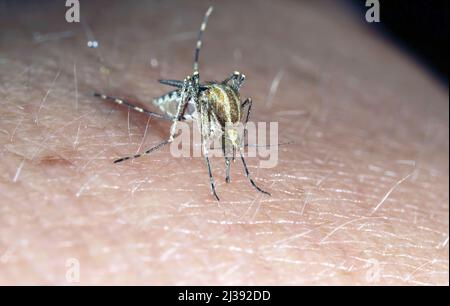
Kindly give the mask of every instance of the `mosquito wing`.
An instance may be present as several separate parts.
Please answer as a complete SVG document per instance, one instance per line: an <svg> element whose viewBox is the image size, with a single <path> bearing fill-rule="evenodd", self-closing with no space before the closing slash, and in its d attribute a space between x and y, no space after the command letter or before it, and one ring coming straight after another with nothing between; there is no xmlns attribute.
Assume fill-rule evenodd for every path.
<svg viewBox="0 0 450 306"><path fill-rule="evenodd" d="M159 108L163 113L171 117L175 117L177 113L178 106L181 100L180 90L174 90L160 97L153 100L153 104ZM189 121L193 120L197 117L195 105L194 101L190 100L187 104L182 120Z"/></svg>

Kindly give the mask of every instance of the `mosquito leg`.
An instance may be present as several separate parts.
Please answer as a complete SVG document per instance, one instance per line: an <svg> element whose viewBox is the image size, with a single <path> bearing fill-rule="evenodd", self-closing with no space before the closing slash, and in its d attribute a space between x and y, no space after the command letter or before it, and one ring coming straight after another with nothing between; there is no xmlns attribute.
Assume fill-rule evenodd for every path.
<svg viewBox="0 0 450 306"><path fill-rule="evenodd" d="M189 97L194 97L194 100L195 99L197 95L197 91L193 87L193 82L192 77L188 76L184 79L183 84L183 86L181 90L181 95L179 103L177 108L177 112L175 116L172 121L172 124L170 130L169 142L172 142L177 129L177 123L183 116L184 110L185 112L185 107L188 101ZM195 76L194 80L197 81L198 73L193 75Z"/></svg>
<svg viewBox="0 0 450 306"><path fill-rule="evenodd" d="M146 109L137 106L125 100L105 95L105 94L94 93L94 96L99 97L104 100L108 100L120 105L124 105L129 108L138 112L144 113L150 116L162 119L168 120L172 120L174 119L170 117L165 115L150 111Z"/></svg>
<svg viewBox="0 0 450 306"><path fill-rule="evenodd" d="M242 152L240 150L240 154L246 175L250 182L253 186L256 189L260 192L266 194L270 196L271 195L270 193L263 190L259 187L256 184L252 178L250 174ZM251 111L252 103L252 102L251 98L249 98L245 100L241 106L242 108L246 106L247 106L247 112L245 121L245 125L248 123ZM244 132L244 139L246 138L247 134L247 129L245 129Z"/></svg>
<svg viewBox="0 0 450 306"><path fill-rule="evenodd" d="M192 83L189 75L184 81L183 87L181 91L181 98L177 109L177 113L175 117L171 118L172 124L170 131L170 135L168 139L142 153L128 156L115 160L114 163L118 163L126 160L138 158L144 155L147 155L151 153L172 142L175 136L176 131L177 123L182 117L189 95L192 91Z"/></svg>
<svg viewBox="0 0 450 306"><path fill-rule="evenodd" d="M209 177L210 179L210 184L211 190L213 194L217 201L221 201L220 200L216 192L215 185L211 169L211 167L208 155L207 156L207 152L205 152L205 160L207 165Z"/></svg>
<svg viewBox="0 0 450 306"><path fill-rule="evenodd" d="M226 183L230 183L230 159L229 157L225 157L226 173L226 180L225 178Z"/></svg>
<svg viewBox="0 0 450 306"><path fill-rule="evenodd" d="M233 157L234 156L230 157L230 153L229 150L232 149L231 155L232 154L234 154L234 146L231 147L233 148L227 148L227 144L225 134L224 132L222 135L222 150L225 162L226 170L226 175L225 179L226 183L229 183L230 181L230 161Z"/></svg>
<svg viewBox="0 0 450 306"><path fill-rule="evenodd" d="M249 120L252 104L252 102L251 98L248 98L242 103L241 108L243 108L248 105L247 110L247 112L245 122L244 124L246 124Z"/></svg>
<svg viewBox="0 0 450 306"><path fill-rule="evenodd" d="M247 112L244 124L244 134L243 140L245 143L245 139L247 138L247 132L246 124L248 123L251 111L252 106L252 102L251 98L247 98L242 104L241 107L242 109L247 106Z"/></svg>
<svg viewBox="0 0 450 306"><path fill-rule="evenodd" d="M260 192L270 196L271 194L268 192L263 190L259 187L256 184L252 178L250 174L246 163L244 157L242 153L242 151L240 151L240 154L242 162L244 167L245 173L250 182L254 188Z"/></svg>
<svg viewBox="0 0 450 306"><path fill-rule="evenodd" d="M145 155L151 154L153 152L161 148L171 142L168 140L166 140L149 149L142 153L123 157L114 161L114 163L117 163L132 159L135 159Z"/></svg>

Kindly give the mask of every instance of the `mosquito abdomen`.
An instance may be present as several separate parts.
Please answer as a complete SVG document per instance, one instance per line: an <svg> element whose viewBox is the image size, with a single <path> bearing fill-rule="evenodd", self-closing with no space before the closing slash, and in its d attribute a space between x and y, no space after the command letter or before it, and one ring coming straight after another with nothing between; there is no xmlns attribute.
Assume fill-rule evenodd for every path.
<svg viewBox="0 0 450 306"><path fill-rule="evenodd" d="M164 113L172 117L176 116L177 112L177 107L180 99L180 95L178 90L174 90L166 94L157 98L153 99L152 103L156 106Z"/></svg>
<svg viewBox="0 0 450 306"><path fill-rule="evenodd" d="M159 108L163 113L171 117L175 117L177 113L178 107L178 103L179 105L181 99L181 95L179 90L174 90L160 97L153 100L153 104ZM192 100L187 103L186 109L183 114L183 118L179 118L182 120L191 120L195 118L196 114L196 109Z"/></svg>

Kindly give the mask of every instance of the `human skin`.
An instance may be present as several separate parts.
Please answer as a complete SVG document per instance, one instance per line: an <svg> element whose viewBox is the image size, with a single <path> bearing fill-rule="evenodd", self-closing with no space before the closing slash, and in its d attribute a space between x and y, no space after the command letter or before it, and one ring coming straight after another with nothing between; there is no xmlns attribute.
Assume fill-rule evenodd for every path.
<svg viewBox="0 0 450 306"><path fill-rule="evenodd" d="M146 103L169 89L155 80L162 78L182 79L191 72L196 33L209 2L200 1L160 2L126 1L82 2L81 13L99 44L98 49L87 48L87 33L79 23L65 23L65 6L39 4L16 6L1 4L0 61L0 174L0 284L156 284L183 285L204 284L299 285L305 284L422 285L449 285L448 209L449 197L448 91L410 57L374 31L369 23L364 25L335 2L301 1L217 1L205 34L200 59L201 80L222 80L236 69L248 76L240 94L253 99L252 122L279 122L279 142L293 142L280 148L277 167L259 169L257 158L248 158L249 169L258 184L273 194L269 197L255 191L245 177L241 163L232 164L231 183L226 184L223 158L211 159L220 202L215 201L210 192L208 175L203 158L173 158L168 147L132 162L113 164L114 159L149 148L168 137L170 123L153 119L91 96L93 90ZM72 36L37 39L32 33L59 33L71 30ZM79 264L79 282L70 275L74 262Z"/></svg>

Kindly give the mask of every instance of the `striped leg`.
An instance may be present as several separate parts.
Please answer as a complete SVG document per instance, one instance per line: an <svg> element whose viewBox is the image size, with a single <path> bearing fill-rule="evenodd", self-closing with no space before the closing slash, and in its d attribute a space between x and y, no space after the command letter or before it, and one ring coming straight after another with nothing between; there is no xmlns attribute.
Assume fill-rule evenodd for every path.
<svg viewBox="0 0 450 306"><path fill-rule="evenodd" d="M176 130L176 125L178 121L182 118L183 112L189 96L188 93L191 87L191 79L189 76L184 80L184 84L181 93L181 99L179 103L177 113L175 117L171 118L172 122L172 126L171 126L169 139L166 140L140 154L131 155L129 156L123 157L114 161L114 163L118 163L124 161L141 157L142 156L150 154L155 151L172 142L175 136Z"/></svg>
<svg viewBox="0 0 450 306"><path fill-rule="evenodd" d="M202 36L204 31L205 31L208 20L209 17L213 10L213 8L214 7L210 6L205 14L204 18L202 22L198 36L195 53L194 58L193 71L195 72L199 70L198 65L199 58L199 54L202 44Z"/></svg>
<svg viewBox="0 0 450 306"><path fill-rule="evenodd" d="M246 176L249 180L253 187L260 192L270 196L271 194L268 192L263 190L259 187L256 184L252 178L250 174L246 163L243 154L241 150L240 153L241 158L244 168Z"/></svg>
<svg viewBox="0 0 450 306"><path fill-rule="evenodd" d="M225 179L226 183L230 183L231 179L230 178L230 162L232 158L234 161L234 154L235 150L233 145L232 150L232 157L229 156L229 152L230 153L227 147L230 144L227 144L225 134L224 132L222 135L222 151L224 156L225 162L226 171L226 175Z"/></svg>
<svg viewBox="0 0 450 306"><path fill-rule="evenodd" d="M193 87L193 79L189 76L187 76L184 80L183 82L183 86L181 90L180 101L179 101L176 114L172 120L172 124L170 130L169 142L172 142L175 135L177 126L177 122L182 119L184 111L185 111L185 107L190 97L195 97L197 96L197 92Z"/></svg>
<svg viewBox="0 0 450 306"><path fill-rule="evenodd" d="M145 151L144 153L123 157L114 161L114 163L117 163L131 159L139 158L139 157L150 154L155 151L161 148L167 144L170 143L168 140L166 140L155 146Z"/></svg>
<svg viewBox="0 0 450 306"><path fill-rule="evenodd" d="M150 111L146 109L137 106L125 100L105 95L105 94L94 93L94 96L99 97L104 100L112 101L113 102L120 105L124 105L129 108L135 111L147 114L147 115L158 118L168 120L172 120L172 118L168 116Z"/></svg>
<svg viewBox="0 0 450 306"><path fill-rule="evenodd" d="M211 166L208 155L208 150L205 150L205 159L207 166L209 176L210 180L210 184L211 190L213 194L217 201L221 201L220 200L216 192L214 180L212 173Z"/></svg>
<svg viewBox="0 0 450 306"><path fill-rule="evenodd" d="M271 195L270 193L263 190L259 187L256 184L252 178L250 174L246 163L243 154L241 150L240 149L240 154L242 162L244 167L245 173L250 182L254 188L261 192L270 196ZM242 104L241 106L243 109L246 105L247 107L247 113L245 121L245 124L247 124L249 119L251 109L252 105L252 101L251 98L247 98ZM244 133L244 141L247 133L247 130L245 128Z"/></svg>

